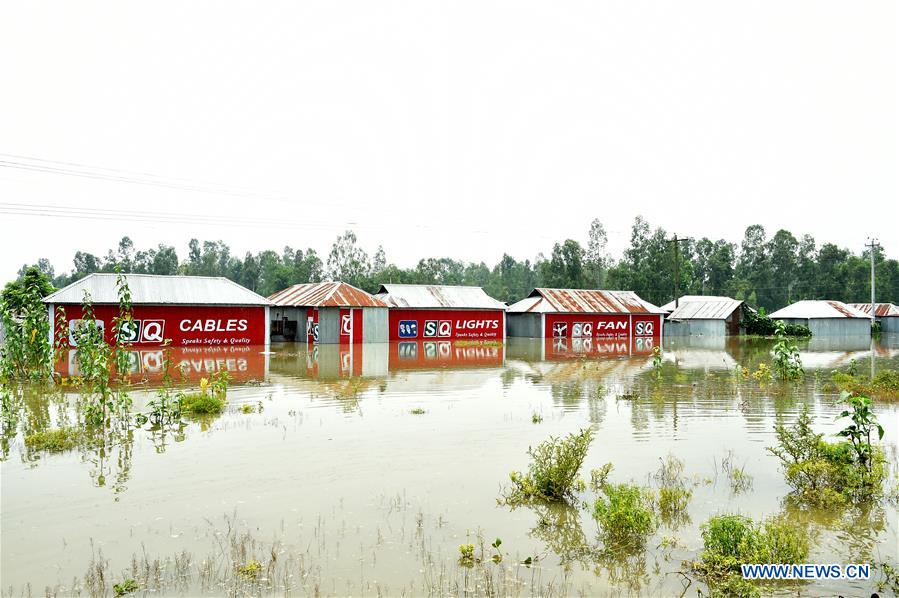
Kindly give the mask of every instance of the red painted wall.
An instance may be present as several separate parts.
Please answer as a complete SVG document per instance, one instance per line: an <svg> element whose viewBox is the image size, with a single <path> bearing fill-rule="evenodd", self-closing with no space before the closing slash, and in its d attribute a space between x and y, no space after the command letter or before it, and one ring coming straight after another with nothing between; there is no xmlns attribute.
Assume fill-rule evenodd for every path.
<svg viewBox="0 0 899 598"><path fill-rule="evenodd" d="M641 348L649 343L649 351L661 341L662 315L633 315L565 314L545 314L545 338L592 339L605 341L614 340L634 341L635 345L639 344Z"/></svg>
<svg viewBox="0 0 899 598"><path fill-rule="evenodd" d="M133 307L134 328L130 332L128 345L138 347L158 347L167 339L171 339L171 345L179 347L205 347L265 345L265 308L261 307L190 306L166 306L138 305ZM114 343L113 332L114 319L119 313L118 305L94 305L94 313L97 320L102 321L107 342ZM67 330L72 330L72 322L83 318L81 305L65 305ZM73 341L70 334L70 346L74 346Z"/></svg>
<svg viewBox="0 0 899 598"><path fill-rule="evenodd" d="M388 314L389 328L389 337L390 341L439 340L504 340L505 336L504 312L493 310L424 310L390 309Z"/></svg>

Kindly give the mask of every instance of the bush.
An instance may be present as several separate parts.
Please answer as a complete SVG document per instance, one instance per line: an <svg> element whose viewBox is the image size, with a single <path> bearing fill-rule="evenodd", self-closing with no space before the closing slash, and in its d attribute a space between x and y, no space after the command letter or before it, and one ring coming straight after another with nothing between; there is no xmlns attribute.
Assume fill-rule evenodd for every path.
<svg viewBox="0 0 899 598"><path fill-rule="evenodd" d="M684 512L692 496L692 490L677 486L664 486L659 489L659 494L658 505L660 514L663 520L670 521L674 520Z"/></svg>
<svg viewBox="0 0 899 598"><path fill-rule="evenodd" d="M873 380L873 384L876 389L891 391L899 391L899 371L895 370L884 370L875 375Z"/></svg>
<svg viewBox="0 0 899 598"><path fill-rule="evenodd" d="M600 526L605 543L618 547L639 548L643 546L648 535L653 532L655 526L650 495L646 490L633 484L608 484L603 487L606 498L599 498L594 505L593 515Z"/></svg>
<svg viewBox="0 0 899 598"><path fill-rule="evenodd" d="M767 316L763 308L756 312L754 312L744 305L741 323L747 335L774 336L776 332L776 321ZM784 331L787 336L800 337L812 337L811 331L807 326L791 324L784 325Z"/></svg>
<svg viewBox="0 0 899 598"><path fill-rule="evenodd" d="M82 437L82 432L71 428L59 428L57 429L51 429L39 432L26 436L24 440L25 444L28 449L40 451L59 452L69 450L77 446Z"/></svg>
<svg viewBox="0 0 899 598"><path fill-rule="evenodd" d="M882 448L878 446L871 447L868 462L863 464L858 461L856 450L850 442L827 443L823 439L823 434L815 434L811 427L812 419L805 407L793 427L788 427L780 420L774 427L779 446L767 448L780 459L784 469L786 481L793 487L795 495L803 501L821 506L843 502L864 500L880 495L885 474L885 458Z"/></svg>
<svg viewBox="0 0 899 598"><path fill-rule="evenodd" d="M759 525L743 515L726 514L713 517L701 527L704 547L700 561L694 564L694 568L702 575L714 593L729 595L759 595L754 585L742 579L740 565L745 563L774 564L793 564L805 561L809 550L809 539L806 531L780 518L771 518Z"/></svg>
<svg viewBox="0 0 899 598"><path fill-rule="evenodd" d="M182 395L181 402L181 412L197 415L218 414L224 410L225 401L211 394L202 392L195 392Z"/></svg>
<svg viewBox="0 0 899 598"><path fill-rule="evenodd" d="M532 459L527 474L515 471L509 475L513 485L511 493L506 496L506 501L512 503L536 499L556 501L572 497L575 491L584 485L583 482L578 483L578 474L593 438L593 431L589 428L585 428L564 438L551 437L534 448L527 450Z"/></svg>

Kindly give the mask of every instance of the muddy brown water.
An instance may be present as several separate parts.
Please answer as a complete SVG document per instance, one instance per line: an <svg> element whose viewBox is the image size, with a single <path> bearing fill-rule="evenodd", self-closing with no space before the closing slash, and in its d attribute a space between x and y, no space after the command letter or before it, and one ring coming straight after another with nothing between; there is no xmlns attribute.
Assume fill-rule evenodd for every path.
<svg viewBox="0 0 899 598"><path fill-rule="evenodd" d="M216 534L229 526L303 554L320 594L424 594L435 571L458 571L458 544L501 539L504 566L522 580L521 595L547 591L596 595L682 595L685 585L683 560L695 558L701 548L700 525L715 513L736 512L759 518L782 513L808 521L814 531L810 563L897 562L897 512L888 502L864 510L791 512L783 500L789 492L776 459L765 450L774 443L773 426L778 414L790 421L808 404L819 432L835 432L836 396L821 389L832 369L854 366L866 372L873 368L899 368L899 339L815 339L803 347L806 381L792 386L734 379L736 365L754 369L771 348L765 341L682 339L666 343L662 381L653 383L651 357L620 355L615 347L554 346L538 341L511 341L504 346L364 346L349 355L337 347L274 346L268 355L256 350L234 354L182 356L195 379L217 369L230 369L235 378L224 415L166 434L134 429L127 441L105 454L84 449L58 454L30 454L20 433L8 440L5 460L0 464L2 544L0 575L4 594L42 593L47 585L66 595L100 552L113 572L124 572L135 553L163 557L186 551L198 557L216 551ZM662 525L647 543L646 552L623 562L583 554L583 545L599 546L598 530L587 509L508 508L497 503L510 471L527 469L527 447L589 425L597 432L582 472L613 462L612 481L648 483L668 454L681 458L694 487L686 521L674 528ZM785 588L783 593L869 595L874 585L863 581L821 581ZM893 484L896 475L899 404L877 404ZM27 410L33 427L57 425L68 411L58 399L30 397ZM721 466L727 456L753 478L750 489L734 492ZM150 387L138 386L131 393L139 411L153 395ZM155 364L159 356L135 356L135 363ZM518 564L530 555L540 557L531 568ZM192 594L202 590L190 585L172 593ZM674 548L660 546L664 537L677 539ZM693 596L701 585L695 579L686 592ZM145 371L152 387L152 366Z"/></svg>

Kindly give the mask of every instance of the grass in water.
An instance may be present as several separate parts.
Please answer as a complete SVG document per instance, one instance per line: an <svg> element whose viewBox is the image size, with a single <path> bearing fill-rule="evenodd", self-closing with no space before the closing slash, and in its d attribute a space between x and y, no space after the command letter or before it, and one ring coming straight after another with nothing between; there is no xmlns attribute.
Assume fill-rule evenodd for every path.
<svg viewBox="0 0 899 598"><path fill-rule="evenodd" d="M551 437L536 447L528 450L531 460L527 474L515 471L510 474L512 489L505 497L505 501L509 504L523 503L533 499L553 501L561 501L572 497L577 490L586 488L586 484L577 476L593 438L593 431L588 427L562 438Z"/></svg>
<svg viewBox="0 0 899 598"><path fill-rule="evenodd" d="M59 452L69 450L77 446L83 435L81 431L70 428L56 428L34 433L25 437L25 444L28 449L40 451Z"/></svg>

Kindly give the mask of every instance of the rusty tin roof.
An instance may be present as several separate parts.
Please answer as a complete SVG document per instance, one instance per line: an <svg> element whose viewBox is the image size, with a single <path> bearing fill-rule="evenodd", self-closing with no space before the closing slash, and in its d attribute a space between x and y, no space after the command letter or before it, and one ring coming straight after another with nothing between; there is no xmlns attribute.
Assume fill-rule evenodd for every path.
<svg viewBox="0 0 899 598"><path fill-rule="evenodd" d="M838 318L861 318L870 319L870 315L842 302L829 300L802 300L785 307L770 314L770 318L781 319L815 319Z"/></svg>
<svg viewBox="0 0 899 598"><path fill-rule="evenodd" d="M383 284L376 296L392 308L435 309L475 309L506 310L505 304L487 295L483 288L474 286L424 285L400 284Z"/></svg>
<svg viewBox="0 0 899 598"><path fill-rule="evenodd" d="M369 293L343 282L318 282L297 284L275 293L268 298L276 305L283 307L387 307L385 303Z"/></svg>
<svg viewBox="0 0 899 598"><path fill-rule="evenodd" d="M629 291L536 288L529 296L509 307L509 313L590 313L613 314L662 314L662 309L640 298L636 293Z"/></svg>
<svg viewBox="0 0 899 598"><path fill-rule="evenodd" d="M876 306L875 317L894 317L899 316L899 306L891 303L877 303ZM871 310L871 303L849 303L850 306L861 311L870 316Z"/></svg>

